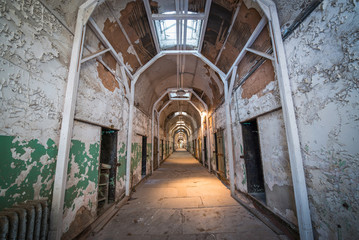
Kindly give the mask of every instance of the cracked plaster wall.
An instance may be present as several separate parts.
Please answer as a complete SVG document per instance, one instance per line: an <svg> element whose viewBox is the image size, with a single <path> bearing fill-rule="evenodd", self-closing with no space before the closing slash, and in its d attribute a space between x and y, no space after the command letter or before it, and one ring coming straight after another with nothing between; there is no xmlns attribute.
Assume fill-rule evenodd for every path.
<svg viewBox="0 0 359 240"><path fill-rule="evenodd" d="M98 178L101 136L101 127L75 121L69 157L69 163L68 167L64 206L63 227L64 237L71 238L75 237L78 234L90 223L97 217L97 202Z"/></svg>
<svg viewBox="0 0 359 240"><path fill-rule="evenodd" d="M134 108L133 129L132 141L131 166L131 186L134 186L139 183L142 178L141 172L142 170L142 136L147 136L147 143L146 150L147 154L146 163L146 173L149 174L151 170L152 147L151 134L151 128L152 124L150 118L137 108Z"/></svg>
<svg viewBox="0 0 359 240"><path fill-rule="evenodd" d="M60 124L67 73L67 68L72 42L71 35L39 1L16 1L0 1L0 8L0 120L1 147L0 186L0 210L13 204L35 199L51 199Z"/></svg>
<svg viewBox="0 0 359 240"><path fill-rule="evenodd" d="M290 78L292 84L294 101L299 131L312 219L316 239L336 239L338 236L343 239L359 239L358 223L359 181L358 169L359 149L358 145L359 127L358 121L359 111L359 96L358 92L359 60L359 5L357 1L324 1L318 9L286 40L285 45Z"/></svg>
<svg viewBox="0 0 359 240"><path fill-rule="evenodd" d="M274 75L270 73L273 69L270 62L266 62L253 73L246 81L243 85L236 89L233 93L231 102L232 136L234 156L235 188L241 191L247 193L247 175L244 158L244 152L241 122L253 119L258 117L258 127L262 129L260 133L261 142L262 162L268 164L263 167L266 185L272 187L267 189L266 195L268 199L267 206L279 214L292 223L296 224L295 209L293 202L293 190L291 184L291 179L290 169L287 164L283 166L288 160L286 153L286 143L285 132L280 131L280 127L282 123L282 115L281 111L273 116L272 112L281 107L278 85ZM215 149L214 133L221 129L226 129L226 123L225 104L222 104L213 114L211 143L212 149ZM226 134L224 130L224 136L227 177L229 180L229 170L228 151L226 151L228 144ZM281 172L283 178L271 178L273 171ZM276 201L278 198L272 196L281 196L289 201ZM216 168L215 157L213 153L212 161L212 165L214 169ZM277 138L273 138L273 128L277 130ZM278 150L274 154L269 151L274 148ZM272 129L264 127L270 125ZM263 77L268 77L264 82ZM272 185L276 185L273 189ZM272 160L274 163L270 164Z"/></svg>
<svg viewBox="0 0 359 240"><path fill-rule="evenodd" d="M1 111L0 132L1 150L0 185L0 208L9 207L13 204L35 199L51 199L53 181L57 155L62 111L67 78L67 72L72 46L73 26L77 13L77 7L71 6L72 10L68 12L70 4L59 5L51 1L22 1L0 1L0 47L1 51L0 84ZM101 127L75 121L74 132L70 154L68 187L64 208L64 231L69 236L79 231L96 217L97 180L101 131ZM118 159L122 164L118 167L116 197L118 201L124 190L126 142L127 138L128 110L128 103L124 96L123 85L120 84L111 91L105 83L99 76L98 68L99 63L94 60L83 64L80 76L75 118L101 125L119 129L118 138Z"/></svg>
<svg viewBox="0 0 359 240"><path fill-rule="evenodd" d="M261 116L257 118L259 136L261 155L265 185L266 203L269 208L289 221L294 224L297 225L296 211L291 173L289 159L287 143L282 110L278 110Z"/></svg>

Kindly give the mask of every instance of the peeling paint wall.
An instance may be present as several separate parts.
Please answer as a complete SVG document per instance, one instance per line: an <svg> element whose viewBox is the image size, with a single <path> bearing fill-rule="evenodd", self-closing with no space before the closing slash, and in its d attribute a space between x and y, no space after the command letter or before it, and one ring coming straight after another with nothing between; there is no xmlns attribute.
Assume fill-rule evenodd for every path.
<svg viewBox="0 0 359 240"><path fill-rule="evenodd" d="M52 199L52 186L54 178L63 103L72 44L73 29L80 1L76 3L47 1L22 1L4 1L0 3L0 80L0 139L1 143L0 150L0 210L13 204L35 199ZM121 164L118 168L116 200L119 200L124 190L124 176L128 118L128 102L126 98L123 83L118 83L108 71L95 59L82 65L81 70L75 116L79 120L92 123L88 124L75 121L74 134L71 145L67 188L65 200L63 230L70 239L80 232L97 217L97 198L98 166L100 150L101 126L118 129L118 159ZM102 47L89 30L85 42L97 43L86 47L84 54ZM118 70L118 65L114 64L113 68Z"/></svg>
<svg viewBox="0 0 359 240"><path fill-rule="evenodd" d="M71 143L71 147L69 155L69 159L67 177L67 184L65 194L64 208L63 225L63 232L67 233L62 237L70 239L74 237L78 234L90 223L97 217L97 193L99 169L99 161L101 134L101 127L91 125L79 122L75 122L73 132L73 137Z"/></svg>
<svg viewBox="0 0 359 240"><path fill-rule="evenodd" d="M271 61L267 61L262 65L239 87L233 92L231 106L232 129L233 139L234 160L235 178L235 188L243 192L247 192L247 173L245 168L243 140L241 124L239 123L258 117L281 107L278 84L273 73L274 70ZM221 121L225 125L225 114L220 114L218 115L223 117ZM224 113L224 104L223 106L223 113ZM266 139L262 141L268 141Z"/></svg>
<svg viewBox="0 0 359 240"><path fill-rule="evenodd" d="M138 109L134 107L133 130L132 142L131 165L131 186L134 186L139 183L142 178L141 172L142 168L142 136L147 136L147 144L146 173L149 174L151 170L152 147L151 138L151 127L152 125L151 120L148 116Z"/></svg>
<svg viewBox="0 0 359 240"><path fill-rule="evenodd" d="M287 143L282 110L277 111L266 114L257 118L259 136L264 179L265 185L266 205L276 213L280 215L292 223L297 225L296 211L291 173L289 159Z"/></svg>
<svg viewBox="0 0 359 240"><path fill-rule="evenodd" d="M357 1L326 1L304 21L302 25L286 40L285 45L289 72L292 85L300 138L310 205L311 215L316 238L321 239L359 239L358 217L359 211L358 205L359 199L358 191L359 181L358 167L359 151L359 126L358 122L359 110L358 78L359 74L359 5Z"/></svg>
<svg viewBox="0 0 359 240"><path fill-rule="evenodd" d="M0 210L13 204L36 199L51 199L56 157L61 114L67 73L67 67L72 44L71 33L38 1L22 1L1 1L0 6L0 123L0 152Z"/></svg>
<svg viewBox="0 0 359 240"><path fill-rule="evenodd" d="M270 113L281 108L278 85L275 77L273 65L271 61L265 61L246 81L233 92L231 104L232 131L232 135L234 158L234 173L235 188L240 191L247 193L247 173L245 165L243 140L241 123L253 119L258 118L259 135L261 144L260 148L262 155L263 171L265 179L266 193L268 201L266 204L268 208L280 215L289 222L296 223L295 209L293 191L291 180L290 168L288 162L286 140L281 112ZM226 122L225 105L223 104L212 114L211 145L214 152L215 145L214 133L222 129L226 130ZM228 151L225 151L226 171L226 176L229 180L229 170ZM249 58L241 62L241 67L247 69L250 64ZM216 170L216 157L213 153L212 160L212 167ZM224 131L224 136L225 150L228 146L226 131ZM276 171L280 172L283 178L277 178L272 176ZM239 75L243 75L243 71L239 71ZM269 152L277 149L276 153ZM263 33L268 34L266 29Z"/></svg>
<svg viewBox="0 0 359 240"><path fill-rule="evenodd" d="M35 199L49 199L52 195L52 188L55 166L55 161L57 154L57 147L54 141L49 138L45 145L42 145L37 139L27 140L21 139L20 137L6 136L0 136L0 154L1 158L0 177L0 210L7 207L11 207L13 204Z"/></svg>

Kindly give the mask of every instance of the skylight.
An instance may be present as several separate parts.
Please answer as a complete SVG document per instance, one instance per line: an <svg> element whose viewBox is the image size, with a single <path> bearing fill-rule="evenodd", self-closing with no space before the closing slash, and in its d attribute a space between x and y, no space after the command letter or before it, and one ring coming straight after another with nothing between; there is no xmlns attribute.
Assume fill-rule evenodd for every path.
<svg viewBox="0 0 359 240"><path fill-rule="evenodd" d="M169 95L170 100L182 100L187 101L191 99L191 92L190 92L187 90L179 89L181 90L174 90L168 93Z"/></svg>
<svg viewBox="0 0 359 240"><path fill-rule="evenodd" d="M200 35L202 20L186 20L187 22L187 26L186 41L186 45L191 46L194 48L198 48Z"/></svg>
<svg viewBox="0 0 359 240"><path fill-rule="evenodd" d="M191 49L196 49L198 48L201 29L203 19L197 19L196 17L197 13L193 12L187 12L186 14L182 14L183 18L179 17L174 11L163 13L159 19L154 20L156 31L160 46L161 50L167 50L178 46L184 49L187 47ZM184 16L192 16L193 18L189 18Z"/></svg>
<svg viewBox="0 0 359 240"><path fill-rule="evenodd" d="M155 24L159 41L161 50L162 49L167 49L176 46L177 42L177 38L176 33L177 25L176 20L157 20L156 19Z"/></svg>

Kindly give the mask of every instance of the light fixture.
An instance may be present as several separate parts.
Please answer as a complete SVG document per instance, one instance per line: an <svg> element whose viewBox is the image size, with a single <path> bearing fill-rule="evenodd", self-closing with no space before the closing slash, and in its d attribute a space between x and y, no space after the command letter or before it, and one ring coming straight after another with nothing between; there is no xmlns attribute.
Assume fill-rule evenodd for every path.
<svg viewBox="0 0 359 240"><path fill-rule="evenodd" d="M178 91L176 92L178 96L183 96L187 93L182 89L178 89L180 90L176 90Z"/></svg>

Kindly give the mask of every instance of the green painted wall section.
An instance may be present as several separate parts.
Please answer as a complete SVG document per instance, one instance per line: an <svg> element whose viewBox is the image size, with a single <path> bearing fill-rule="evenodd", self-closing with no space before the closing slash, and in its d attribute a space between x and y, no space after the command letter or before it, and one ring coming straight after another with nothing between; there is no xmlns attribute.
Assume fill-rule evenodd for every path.
<svg viewBox="0 0 359 240"><path fill-rule="evenodd" d="M118 163L120 163L120 166L118 166L117 173L117 181L118 181L125 176L126 172L126 152L127 154L126 148L126 144L124 143L120 143L118 147Z"/></svg>
<svg viewBox="0 0 359 240"><path fill-rule="evenodd" d="M147 153L147 162L151 161L152 157L152 143L147 143L147 151L146 149Z"/></svg>
<svg viewBox="0 0 359 240"><path fill-rule="evenodd" d="M131 159L131 174L137 168L139 163L141 162L142 158L142 143L140 143L134 142L133 144L132 142Z"/></svg>
<svg viewBox="0 0 359 240"><path fill-rule="evenodd" d="M84 195L85 194L97 194L98 174L99 158L100 144L98 143L90 144L87 152L85 143L78 140L71 140L71 147L69 157L70 158L68 168L68 178L67 176L68 185L71 184L70 178L72 173L74 177L76 184L73 185L66 189L65 195L65 199L64 204L65 208L75 208L75 199ZM95 188L90 191L90 192L86 190L91 182L95 184ZM94 205L96 206L95 202L86 203L90 206Z"/></svg>
<svg viewBox="0 0 359 240"><path fill-rule="evenodd" d="M28 141L20 140L13 136L0 136L0 206L0 210L7 207L11 207L13 204L23 202L27 200L32 200L42 198L46 198L51 199L53 178L54 178L55 162L57 155L58 149L55 143L52 139L48 139L46 145L43 145L36 139Z"/></svg>

